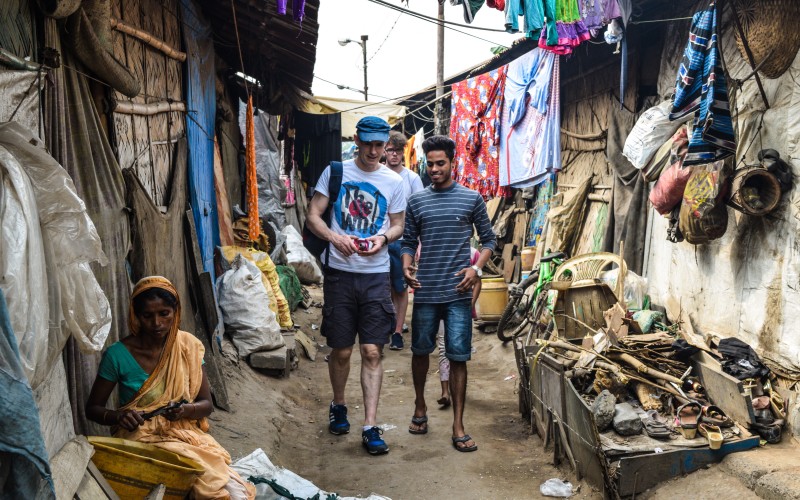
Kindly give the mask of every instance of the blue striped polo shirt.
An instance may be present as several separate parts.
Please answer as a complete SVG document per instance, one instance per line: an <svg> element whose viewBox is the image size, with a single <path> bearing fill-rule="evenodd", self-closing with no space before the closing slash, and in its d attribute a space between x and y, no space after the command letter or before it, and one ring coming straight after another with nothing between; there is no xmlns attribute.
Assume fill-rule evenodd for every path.
<svg viewBox="0 0 800 500"><path fill-rule="evenodd" d="M476 192L454 182L450 187L440 190L435 189L431 186L410 196L407 206L404 235L402 242L402 253L414 256L420 242L422 247L417 276L422 287L414 292L414 303L444 303L471 298L471 292L457 293L455 287L464 277L454 275L459 271L470 266L470 239L475 227L483 249L495 249L496 241L483 198Z"/></svg>

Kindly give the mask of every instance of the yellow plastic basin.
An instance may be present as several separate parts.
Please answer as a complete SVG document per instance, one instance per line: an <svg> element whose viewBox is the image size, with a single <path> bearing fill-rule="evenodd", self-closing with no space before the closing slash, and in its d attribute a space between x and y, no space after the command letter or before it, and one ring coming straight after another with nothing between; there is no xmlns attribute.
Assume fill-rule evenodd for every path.
<svg viewBox="0 0 800 500"><path fill-rule="evenodd" d="M164 484L166 488L165 498L181 500L189 493L195 479L205 471L198 462L152 445L123 439L91 436L87 439L95 447L95 454L91 459L121 499L143 499L157 484Z"/></svg>
<svg viewBox="0 0 800 500"><path fill-rule="evenodd" d="M508 301L508 287L503 278L483 278L481 292L477 302L476 311L479 319L483 321L499 321L506 306Z"/></svg>

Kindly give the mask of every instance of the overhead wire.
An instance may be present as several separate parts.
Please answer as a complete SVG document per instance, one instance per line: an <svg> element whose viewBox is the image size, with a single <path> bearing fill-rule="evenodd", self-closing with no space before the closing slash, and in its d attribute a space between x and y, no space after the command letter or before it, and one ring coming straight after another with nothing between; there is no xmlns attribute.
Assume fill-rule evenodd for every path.
<svg viewBox="0 0 800 500"><path fill-rule="evenodd" d="M404 13L399 13L396 19L390 28L386 36L372 55L368 58L367 63L371 62L374 57L378 54L392 33L392 32L400 19Z"/></svg>
<svg viewBox="0 0 800 500"><path fill-rule="evenodd" d="M376 4L402 13L433 24L440 24L439 20L430 16L424 15L411 10L402 8L381 0L368 0L368 1ZM456 25L472 29L496 32L508 33L504 30L498 30L487 28L468 26L470 25L463 25L442 20L444 27L451 30L504 48L508 48L506 45L493 41L478 36L452 27L452 25Z"/></svg>
<svg viewBox="0 0 800 500"><path fill-rule="evenodd" d="M439 20L435 17L426 15L412 10L399 7L384 0L368 0L379 5L396 10L409 15L434 22L439 24ZM455 26L482 31L504 33L508 33L506 30L469 25L444 20L442 22L446 25Z"/></svg>

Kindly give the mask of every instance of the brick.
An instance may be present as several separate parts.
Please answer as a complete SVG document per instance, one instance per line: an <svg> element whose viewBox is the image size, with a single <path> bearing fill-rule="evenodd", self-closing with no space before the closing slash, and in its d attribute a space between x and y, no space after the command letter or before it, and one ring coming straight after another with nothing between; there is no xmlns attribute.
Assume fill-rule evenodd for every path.
<svg viewBox="0 0 800 500"><path fill-rule="evenodd" d="M252 353L249 359L249 363L252 367L262 369L288 371L289 367L289 359L288 350L285 346L274 350Z"/></svg>

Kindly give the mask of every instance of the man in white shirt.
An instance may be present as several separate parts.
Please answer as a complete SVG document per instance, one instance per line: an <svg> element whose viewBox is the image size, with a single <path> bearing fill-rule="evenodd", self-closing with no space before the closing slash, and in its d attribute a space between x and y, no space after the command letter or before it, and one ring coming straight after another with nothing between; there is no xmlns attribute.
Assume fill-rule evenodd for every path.
<svg viewBox="0 0 800 500"><path fill-rule="evenodd" d="M358 150L355 159L343 162L342 183L339 193L329 193L330 166L323 171L316 186L316 191L310 203L307 223L312 232L329 243L326 255L321 256L325 266L323 319L320 331L332 349L329 360L329 374L334 396L329 409L329 432L338 435L350 432L345 399L345 388L350 368L350 358L358 335L362 360L361 379L365 412L362 441L368 452L374 455L387 453L389 448L381 437L382 431L377 425L377 410L383 374L380 350L388 341L396 322L390 291L388 244L402 237L406 197L401 176L379 164L389 136L390 125L378 117L368 116L358 122L355 140ZM322 216L332 196L337 198L333 206L330 227L323 221Z"/></svg>
<svg viewBox="0 0 800 500"><path fill-rule="evenodd" d="M402 332L409 300L407 286L403 275L400 240L390 244L389 248L390 262L390 277L392 285L392 299L397 315L397 322L391 338L390 350L402 350L404 346ZM391 131L385 151L386 161L386 167L403 177L406 201L411 194L424 189L421 179L417 174L404 166L404 152L407 140L403 134L397 131Z"/></svg>

